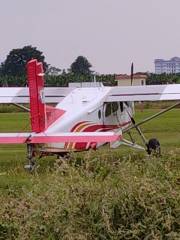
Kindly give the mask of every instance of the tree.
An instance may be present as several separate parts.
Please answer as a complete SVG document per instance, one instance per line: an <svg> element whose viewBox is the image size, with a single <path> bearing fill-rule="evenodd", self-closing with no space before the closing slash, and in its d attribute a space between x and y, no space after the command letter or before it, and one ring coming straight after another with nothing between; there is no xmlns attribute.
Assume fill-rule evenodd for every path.
<svg viewBox="0 0 180 240"><path fill-rule="evenodd" d="M0 65L0 77L2 74L2 62Z"/></svg>
<svg viewBox="0 0 180 240"><path fill-rule="evenodd" d="M48 66L48 65L45 61L45 57L44 57L42 52L36 49L36 47L28 46L24 46L26 47L11 50L6 59L3 63L2 66L2 73L3 75L14 76L24 76L26 73L26 65L29 60L33 59L37 59L37 60L42 62L44 67L45 72Z"/></svg>
<svg viewBox="0 0 180 240"><path fill-rule="evenodd" d="M91 74L91 70L90 69L92 66L86 58L82 56L79 56L71 65L70 70L71 72L77 75L89 75Z"/></svg>
<svg viewBox="0 0 180 240"><path fill-rule="evenodd" d="M170 83L168 84L178 83L180 80L180 75L178 74L168 74L164 73L160 74L156 74L150 73L152 74L148 74L147 82L146 80L147 85L150 85L155 84L153 85L160 84L166 84Z"/></svg>
<svg viewBox="0 0 180 240"><path fill-rule="evenodd" d="M61 71L62 70L56 67L52 66L49 65L46 71L46 74L52 76L56 76L60 75Z"/></svg>

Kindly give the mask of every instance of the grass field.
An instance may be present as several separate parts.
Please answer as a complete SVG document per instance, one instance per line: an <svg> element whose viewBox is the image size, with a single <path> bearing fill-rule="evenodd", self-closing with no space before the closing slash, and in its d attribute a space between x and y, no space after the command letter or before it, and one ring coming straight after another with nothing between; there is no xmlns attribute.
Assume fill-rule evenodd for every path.
<svg viewBox="0 0 180 240"><path fill-rule="evenodd" d="M175 109L146 124L142 128L147 138L155 137L159 139L161 143L163 157L157 159L148 157L145 153L137 151L124 147L114 150L103 148L95 152L91 151L86 153L72 154L68 160L61 159L57 160L52 157L38 160L39 167L33 175L25 172L23 168L26 156L25 146L15 145L0 145L0 239L118 239L180 239L180 228L179 224L180 218L180 176L179 172L180 162L180 109ZM0 132L28 131L29 127L28 117L27 113L5 113L0 115ZM158 111L158 109L147 109L142 112L138 111L136 115L137 122L146 117ZM140 140L135 132L134 135Z"/></svg>

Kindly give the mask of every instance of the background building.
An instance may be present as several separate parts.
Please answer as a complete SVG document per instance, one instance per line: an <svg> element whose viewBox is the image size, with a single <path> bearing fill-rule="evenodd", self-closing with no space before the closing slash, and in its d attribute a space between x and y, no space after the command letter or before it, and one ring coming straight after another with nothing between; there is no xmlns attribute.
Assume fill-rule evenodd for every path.
<svg viewBox="0 0 180 240"><path fill-rule="evenodd" d="M130 86L131 84L131 76L126 74L120 74L115 76L115 81L117 81L117 85L120 86ZM142 73L137 73L133 75L133 86L143 85L147 85L146 84L147 75Z"/></svg>
<svg viewBox="0 0 180 240"><path fill-rule="evenodd" d="M155 73L158 74L166 73L169 74L176 73L180 73L180 58L178 57L174 57L169 60L159 59L155 59L154 64L155 62Z"/></svg>

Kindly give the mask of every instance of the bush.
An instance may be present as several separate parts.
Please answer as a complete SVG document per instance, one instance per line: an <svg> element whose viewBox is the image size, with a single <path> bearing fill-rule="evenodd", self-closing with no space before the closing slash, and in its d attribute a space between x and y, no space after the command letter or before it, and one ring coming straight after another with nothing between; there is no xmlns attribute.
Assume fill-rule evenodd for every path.
<svg viewBox="0 0 180 240"><path fill-rule="evenodd" d="M141 154L132 154L126 157L120 156L118 152L102 152L98 156L96 152L89 152L84 155L73 155L68 159L63 159L57 160L53 168L46 170L46 177L41 178L40 172L29 178L33 182L33 186L31 190L23 189L16 195L10 191L8 196L0 196L2 206L0 213L6 239L13 239L11 233L18 234L18 239L118 239L170 239L174 240L180 237L179 231L178 210L180 202L178 187L179 183L177 163L180 159L178 150L172 154L172 153L160 159L150 159Z"/></svg>

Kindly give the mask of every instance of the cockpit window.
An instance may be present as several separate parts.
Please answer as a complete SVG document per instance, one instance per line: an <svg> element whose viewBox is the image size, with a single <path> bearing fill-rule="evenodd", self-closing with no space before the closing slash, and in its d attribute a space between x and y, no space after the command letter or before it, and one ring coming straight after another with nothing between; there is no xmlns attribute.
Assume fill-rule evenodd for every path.
<svg viewBox="0 0 180 240"><path fill-rule="evenodd" d="M118 102L112 102L112 113L114 113L118 111Z"/></svg>
<svg viewBox="0 0 180 240"><path fill-rule="evenodd" d="M105 113L105 117L109 117L107 116L111 115L111 103L107 103L106 106Z"/></svg>
<svg viewBox="0 0 180 240"><path fill-rule="evenodd" d="M118 102L111 102L113 103L108 103L106 104L105 113L105 117L107 117L113 113L117 112L119 107L118 104Z"/></svg>
<svg viewBox="0 0 180 240"><path fill-rule="evenodd" d="M130 107L130 106L129 102L125 102L126 106L129 107Z"/></svg>
<svg viewBox="0 0 180 240"><path fill-rule="evenodd" d="M123 102L118 103L120 104L120 109L122 113L124 109Z"/></svg>
<svg viewBox="0 0 180 240"><path fill-rule="evenodd" d="M101 110L99 110L98 113L98 118L101 119Z"/></svg>

